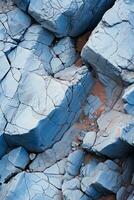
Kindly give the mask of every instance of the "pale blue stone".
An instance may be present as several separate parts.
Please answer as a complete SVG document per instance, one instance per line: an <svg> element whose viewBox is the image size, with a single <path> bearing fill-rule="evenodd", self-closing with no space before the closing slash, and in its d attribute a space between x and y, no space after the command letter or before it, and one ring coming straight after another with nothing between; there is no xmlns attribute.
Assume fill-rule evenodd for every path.
<svg viewBox="0 0 134 200"><path fill-rule="evenodd" d="M0 183L3 183L7 181L15 174L19 172L24 169L25 169L25 168L29 162L30 161L28 153L26 152L24 148L20 147L18 148L17 148L9 152L9 153L2 157L2 159L0 161Z"/></svg>
<svg viewBox="0 0 134 200"><path fill-rule="evenodd" d="M37 0L31 0L30 3L29 8L28 10L30 15L38 21L42 26L55 33L58 37L69 36L77 36L84 32L89 26L95 26L97 23L101 18L105 11L111 6L114 1L115 0L105 1L107 0L102 0L101 2L96 0L94 1L90 0L84 1L80 0L80 1L69 0L65 1L56 1L52 0L51 2L48 0L41 0L35 1Z"/></svg>
<svg viewBox="0 0 134 200"><path fill-rule="evenodd" d="M74 176L78 175L79 171L80 171L80 167L81 167L84 160L84 152L80 150L77 150L73 152L69 155L67 162L67 168L66 170L69 175Z"/></svg>

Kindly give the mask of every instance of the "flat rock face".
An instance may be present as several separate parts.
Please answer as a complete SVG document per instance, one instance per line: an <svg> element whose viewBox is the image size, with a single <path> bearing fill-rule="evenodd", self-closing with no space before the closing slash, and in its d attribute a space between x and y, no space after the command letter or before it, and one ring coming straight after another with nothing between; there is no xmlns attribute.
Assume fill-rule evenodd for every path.
<svg viewBox="0 0 134 200"><path fill-rule="evenodd" d="M89 26L94 26L99 20L105 11L111 6L114 1L115 0L106 1L108 0L100 0L102 1L95 0L79 1L69 0L65 1L63 0L59 2L60 1L51 0L53 1L45 0L41 0L35 1L37 0L31 0L30 3L28 11L30 15L38 21L42 26L55 33L58 37L69 36L77 36L84 32Z"/></svg>
<svg viewBox="0 0 134 200"><path fill-rule="evenodd" d="M134 54L134 46L132 42L134 33L133 30L134 24L133 20L134 16L134 5L133 1L117 0L114 6L108 11L104 15L101 21L97 27L93 32L89 40L85 46L82 52L82 56L84 60L93 66L98 73L101 73L109 77L117 82L121 80L128 83L132 83L134 81L133 76L134 78L134 62L133 58Z"/></svg>
<svg viewBox="0 0 134 200"><path fill-rule="evenodd" d="M29 156L25 149L21 147L20 147L18 148L17 148L9 152L9 153L2 157L2 159L0 161L0 182L1 184L7 181L14 175L20 172L25 169L25 168L29 162L30 161Z"/></svg>
<svg viewBox="0 0 134 200"><path fill-rule="evenodd" d="M6 53L10 51L12 49L17 46L18 42L22 37L27 28L31 25L31 18L23 12L18 8L14 6L11 0L7 1L3 1L1 2L0 11L0 51L6 52Z"/></svg>
<svg viewBox="0 0 134 200"><path fill-rule="evenodd" d="M75 61L76 57L76 53L73 46L73 43L70 38L64 38L52 48L49 46L53 43L54 36L46 30L44 30L38 25L33 25L28 30L24 37L24 39L8 56L11 65L11 69L9 71L9 65L3 54L2 54L4 62L6 62L4 74L7 73L1 83L1 103L3 119L1 127L1 130L4 130L7 143L11 146L23 145L28 150L34 152L42 151L50 146L60 139L63 134L73 123L78 116L81 107L86 97L92 86L93 82L92 76L86 67L78 68L71 66ZM54 78L49 75L58 73L58 77ZM70 72L65 73L64 69L69 67ZM62 76L63 71L66 75L66 78ZM62 65L62 59L66 63Z"/></svg>
<svg viewBox="0 0 134 200"><path fill-rule="evenodd" d="M10 183L6 185L7 186L2 188L1 193L0 199L3 200L3 199L8 200L26 200L30 199L37 200L44 200L42 199L50 200L52 199L57 200L61 200L61 193L59 189L51 183L49 182L48 178L45 174L41 173L36 173L30 174L32 173L21 172L23 173L19 173ZM23 191L22 189L23 187Z"/></svg>

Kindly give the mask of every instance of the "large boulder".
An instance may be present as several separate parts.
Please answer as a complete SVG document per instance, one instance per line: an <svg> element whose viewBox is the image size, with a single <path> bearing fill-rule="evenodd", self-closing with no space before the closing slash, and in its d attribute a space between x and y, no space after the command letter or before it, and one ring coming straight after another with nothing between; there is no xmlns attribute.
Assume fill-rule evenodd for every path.
<svg viewBox="0 0 134 200"><path fill-rule="evenodd" d="M16 46L29 26L31 25L31 18L18 8L14 6L11 0L7 1L1 1L0 12L0 50L7 53Z"/></svg>
<svg viewBox="0 0 134 200"><path fill-rule="evenodd" d="M5 76L1 83L0 88L1 94L0 96L3 119L1 127L5 134L5 138L9 146L23 146L28 150L34 152L40 152L49 147L61 138L63 134L67 131L78 117L80 108L84 102L87 95L92 87L93 81L91 74L85 66L78 68L74 66L71 66L75 60L75 54L74 48L68 50L65 44L71 44L71 39L67 38L62 38L63 44L60 42L53 47L53 43L54 37L49 31L45 30L38 25L34 25L29 28L24 37L24 39L8 56L11 66L11 68ZM51 76L51 62L55 56L53 52L59 53L59 61L62 60L66 63L63 68L59 68L55 77ZM59 51L57 45L64 47L62 52ZM69 61L69 56L70 54L71 61ZM54 65L57 65L56 61Z"/></svg>
<svg viewBox="0 0 134 200"><path fill-rule="evenodd" d="M31 0L30 3L29 8L28 10L30 15L44 27L53 32L59 37L67 36L77 36L82 33L90 26L90 27L96 25L106 10L111 6L114 1L115 0L108 0L110 1L104 0L88 0L84 1L80 0L73 1L75 0L60 1L60 2L56 0L48 1L50 0L41 0L35 1L37 0Z"/></svg>
<svg viewBox="0 0 134 200"><path fill-rule="evenodd" d="M134 28L133 30L134 22L133 20L134 16L134 5L133 1L117 0L114 6L108 11L104 15L101 21L97 27L92 33L89 39L82 52L82 56L86 63L90 64L95 70L99 75L99 73L105 75L119 83L122 79L125 83L130 83L134 82L134 46L133 42Z"/></svg>

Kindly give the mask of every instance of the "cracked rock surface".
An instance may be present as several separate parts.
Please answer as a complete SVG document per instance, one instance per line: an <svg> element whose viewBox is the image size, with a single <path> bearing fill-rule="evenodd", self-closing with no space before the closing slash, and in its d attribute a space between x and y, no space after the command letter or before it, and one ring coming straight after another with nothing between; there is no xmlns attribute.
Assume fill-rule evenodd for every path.
<svg viewBox="0 0 134 200"><path fill-rule="evenodd" d="M133 30L134 22L134 2L130 0L55 0L0 0L0 200L130 200L134 199L134 77L134 47L133 42L134 34Z"/></svg>

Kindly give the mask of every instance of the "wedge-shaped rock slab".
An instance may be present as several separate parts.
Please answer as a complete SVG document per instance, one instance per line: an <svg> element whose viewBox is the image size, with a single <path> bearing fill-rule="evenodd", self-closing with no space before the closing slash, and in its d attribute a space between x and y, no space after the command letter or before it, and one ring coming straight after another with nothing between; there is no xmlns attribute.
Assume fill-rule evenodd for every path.
<svg viewBox="0 0 134 200"><path fill-rule="evenodd" d="M17 148L13 150L3 157L2 158L0 161L0 183L3 183L7 181L15 174L18 174L16 173L21 172L21 170L25 169L25 168L29 162L30 161L29 156L25 149L21 147L20 147L18 148Z"/></svg>
<svg viewBox="0 0 134 200"><path fill-rule="evenodd" d="M61 200L61 194L60 190L56 188L51 181L51 179L49 183L49 180L47 176L45 174L41 173L30 173L22 172L13 178L7 185L3 185L1 192L0 200L42 200Z"/></svg>
<svg viewBox="0 0 134 200"><path fill-rule="evenodd" d="M53 0L41 0L35 1L37 0L32 0L30 1L29 10L29 14L39 22L42 26L55 33L58 37L69 36L77 36L83 32L90 26L94 26L100 19L106 10L111 6L114 1L115 0L100 0L102 1L96 0L85 0L87 1L79 0L65 0L67 1L61 0L63 1Z"/></svg>
<svg viewBox="0 0 134 200"><path fill-rule="evenodd" d="M125 82L130 83L134 82L134 44L132 43L134 32L134 1L117 0L115 4L103 17L101 21L97 27L93 32L83 50L82 55L85 61L93 66L98 73L101 73L117 81L123 80Z"/></svg>
<svg viewBox="0 0 134 200"><path fill-rule="evenodd" d="M0 13L0 50L6 52L8 52L17 45L18 42L22 37L26 30L31 24L31 18L23 12L18 8L14 6L11 0L7 1L3 1L1 2Z"/></svg>
<svg viewBox="0 0 134 200"><path fill-rule="evenodd" d="M7 143L11 146L17 146L19 145L24 147L28 150L34 152L39 152L44 150L49 147L61 138L61 137L71 126L78 116L81 107L86 97L92 86L93 82L92 76L86 67L78 68L74 66L69 66L76 60L74 59L65 66L66 69L56 74L55 78L47 74L51 66L51 61L54 56L51 51L52 51L51 47L54 37L50 32L41 28L39 25L33 25L28 30L24 37L24 41L20 43L16 49L11 52L8 56L11 64L11 68L2 81L0 87L1 94L0 97L2 110L1 114L4 118L1 126L1 130L4 130ZM64 48L63 48L63 52L58 51L57 44L53 51L59 53L61 60L66 61L71 52ZM62 45L59 42L59 46L64 46L64 42L71 41L69 38L65 38Z"/></svg>

